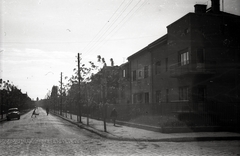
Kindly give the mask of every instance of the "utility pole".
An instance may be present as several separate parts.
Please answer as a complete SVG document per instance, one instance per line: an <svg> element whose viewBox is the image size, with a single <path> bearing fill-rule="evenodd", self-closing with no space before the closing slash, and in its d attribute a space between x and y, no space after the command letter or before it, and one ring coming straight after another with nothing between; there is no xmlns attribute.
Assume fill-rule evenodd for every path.
<svg viewBox="0 0 240 156"><path fill-rule="evenodd" d="M61 84L60 89L60 115L64 115L62 114L63 112L61 111L63 111L62 107L63 109L62 104L62 73L61 71L60 84Z"/></svg>
<svg viewBox="0 0 240 156"><path fill-rule="evenodd" d="M89 106L89 94L88 85L86 82L85 86L86 94L86 98L87 102L86 100L87 104L87 124L89 127L89 115L90 111Z"/></svg>
<svg viewBox="0 0 240 156"><path fill-rule="evenodd" d="M104 131L107 132L106 122L107 112L107 91L106 93L107 87L106 72L106 67L105 70L103 66L104 80L103 86L104 85L103 91L104 95L103 93L103 100L104 98L103 103L103 115L104 113L103 117L104 127Z"/></svg>
<svg viewBox="0 0 240 156"><path fill-rule="evenodd" d="M81 115L82 117L81 112L81 88L80 84L81 86L80 82L81 78L80 67L80 55L78 52L78 75L79 89L79 121L81 124L82 120L81 122Z"/></svg>
<svg viewBox="0 0 240 156"><path fill-rule="evenodd" d="M3 107L3 105L2 107L3 103L3 98L2 93L3 95L3 90L0 90L0 109L1 119L3 119L3 109L2 111ZM2 79L0 79L0 84L2 84Z"/></svg>
<svg viewBox="0 0 240 156"><path fill-rule="evenodd" d="M222 0L222 12L224 12L224 0Z"/></svg>
<svg viewBox="0 0 240 156"><path fill-rule="evenodd" d="M0 107L1 119L3 119L3 98L2 94L3 94L2 90L0 90L0 104L1 106Z"/></svg>

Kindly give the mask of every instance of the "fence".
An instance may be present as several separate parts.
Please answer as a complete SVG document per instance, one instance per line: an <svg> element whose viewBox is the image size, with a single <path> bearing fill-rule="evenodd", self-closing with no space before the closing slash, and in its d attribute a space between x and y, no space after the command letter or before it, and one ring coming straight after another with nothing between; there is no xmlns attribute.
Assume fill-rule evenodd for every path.
<svg viewBox="0 0 240 156"><path fill-rule="evenodd" d="M172 103L150 104L121 104L95 105L91 105L88 107L85 105L82 106L82 115L85 116L89 115L92 118L98 119L102 119L105 114L109 120L111 109L116 108L118 115L118 119L124 121L129 121L134 118L141 116L177 116L179 120L186 122L191 121L197 122L201 123L205 125L218 126L227 126L240 125L240 113L238 113L240 110L240 106L236 103L208 103L204 105L201 111L194 109L194 104L185 102L170 102ZM69 109L62 112L68 112L74 114L78 114L78 109L76 105L75 108ZM104 107L106 107L107 111L104 111Z"/></svg>
<svg viewBox="0 0 240 156"><path fill-rule="evenodd" d="M6 117L6 114L0 114L0 120L3 119L7 118Z"/></svg>

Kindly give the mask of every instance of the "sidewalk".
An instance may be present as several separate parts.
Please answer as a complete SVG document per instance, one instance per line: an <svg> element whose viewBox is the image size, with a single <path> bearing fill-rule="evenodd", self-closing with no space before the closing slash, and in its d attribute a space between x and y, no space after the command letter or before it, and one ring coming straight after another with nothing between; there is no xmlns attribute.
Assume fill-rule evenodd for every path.
<svg viewBox="0 0 240 156"><path fill-rule="evenodd" d="M89 118L89 126L87 126L87 119L86 117L82 117L82 123L78 123L77 121L77 117L76 115L72 115L72 119L70 119L70 115L68 114L67 118L65 117L60 116L56 114L58 116L82 128L109 139L127 141L139 141L160 142L177 142L198 141L204 141L225 140L240 140L240 135L239 133L227 132L203 132L181 133L176 133L166 134L164 133L147 130L136 128L131 127L117 124L116 126L113 126L113 123L107 123L107 132L104 132L104 130L103 121L92 119Z"/></svg>

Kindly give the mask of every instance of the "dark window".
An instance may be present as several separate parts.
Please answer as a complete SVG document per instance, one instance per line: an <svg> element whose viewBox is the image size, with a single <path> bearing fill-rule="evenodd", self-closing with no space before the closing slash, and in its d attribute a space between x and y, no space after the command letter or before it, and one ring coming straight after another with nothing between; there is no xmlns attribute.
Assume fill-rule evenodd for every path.
<svg viewBox="0 0 240 156"><path fill-rule="evenodd" d="M137 94L135 94L137 93L133 94L133 103L135 104L137 101Z"/></svg>
<svg viewBox="0 0 240 156"><path fill-rule="evenodd" d="M144 69L144 78L148 78L149 74L148 76L149 70L148 66L145 66Z"/></svg>
<svg viewBox="0 0 240 156"><path fill-rule="evenodd" d="M204 63L205 61L205 56L204 49L197 49L197 58L198 62L196 63Z"/></svg>
<svg viewBox="0 0 240 156"><path fill-rule="evenodd" d="M189 88L187 87L180 87L179 90L179 100L188 100Z"/></svg>
<svg viewBox="0 0 240 156"><path fill-rule="evenodd" d="M156 62L155 67L155 74L157 75L161 73L161 61L157 61L159 62Z"/></svg>
<svg viewBox="0 0 240 156"><path fill-rule="evenodd" d="M159 91L156 91L156 103L161 103L161 90L157 90Z"/></svg>
<svg viewBox="0 0 240 156"><path fill-rule="evenodd" d="M170 90L166 89L166 102L169 102L169 91Z"/></svg>
<svg viewBox="0 0 240 156"><path fill-rule="evenodd" d="M142 78L142 71L140 71L142 70L138 71L138 77L141 78Z"/></svg>
<svg viewBox="0 0 240 156"><path fill-rule="evenodd" d="M143 93L138 93L138 101L136 102L141 103L143 102Z"/></svg>
<svg viewBox="0 0 240 156"><path fill-rule="evenodd" d="M124 98L125 96L125 89L124 85L122 85L121 92L121 98Z"/></svg>
<svg viewBox="0 0 240 156"><path fill-rule="evenodd" d="M168 71L168 58L165 59L166 67L166 71Z"/></svg>
<svg viewBox="0 0 240 156"><path fill-rule="evenodd" d="M199 86L198 89L198 102L204 102L206 97L206 87L204 86Z"/></svg>
<svg viewBox="0 0 240 156"><path fill-rule="evenodd" d="M186 28L185 30L184 28L184 35L188 34L190 32L190 28Z"/></svg>
<svg viewBox="0 0 240 156"><path fill-rule="evenodd" d="M149 93L147 91L145 94L145 103L149 103Z"/></svg>
<svg viewBox="0 0 240 156"><path fill-rule="evenodd" d="M136 81L136 70L134 70L133 73L133 81Z"/></svg>

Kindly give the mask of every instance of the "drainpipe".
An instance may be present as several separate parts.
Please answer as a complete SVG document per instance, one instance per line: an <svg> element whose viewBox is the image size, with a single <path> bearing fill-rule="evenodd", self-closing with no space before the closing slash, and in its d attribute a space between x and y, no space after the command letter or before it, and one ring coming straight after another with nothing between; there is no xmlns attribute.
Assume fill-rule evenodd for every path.
<svg viewBox="0 0 240 156"><path fill-rule="evenodd" d="M153 55L152 51L150 51L151 63L151 68L150 73L151 71L151 88L152 92L151 90L152 94L151 96L152 98L151 97L152 105L152 110L154 110L154 105L155 107L154 100L154 87L153 89L154 81L154 77L153 79L154 74L152 73L154 73L153 69L154 63L153 59Z"/></svg>
<svg viewBox="0 0 240 156"><path fill-rule="evenodd" d="M130 80L129 79L130 87L130 92L131 104L133 104L133 100L132 89L132 73L131 62L129 59L129 66L130 78L129 76Z"/></svg>

